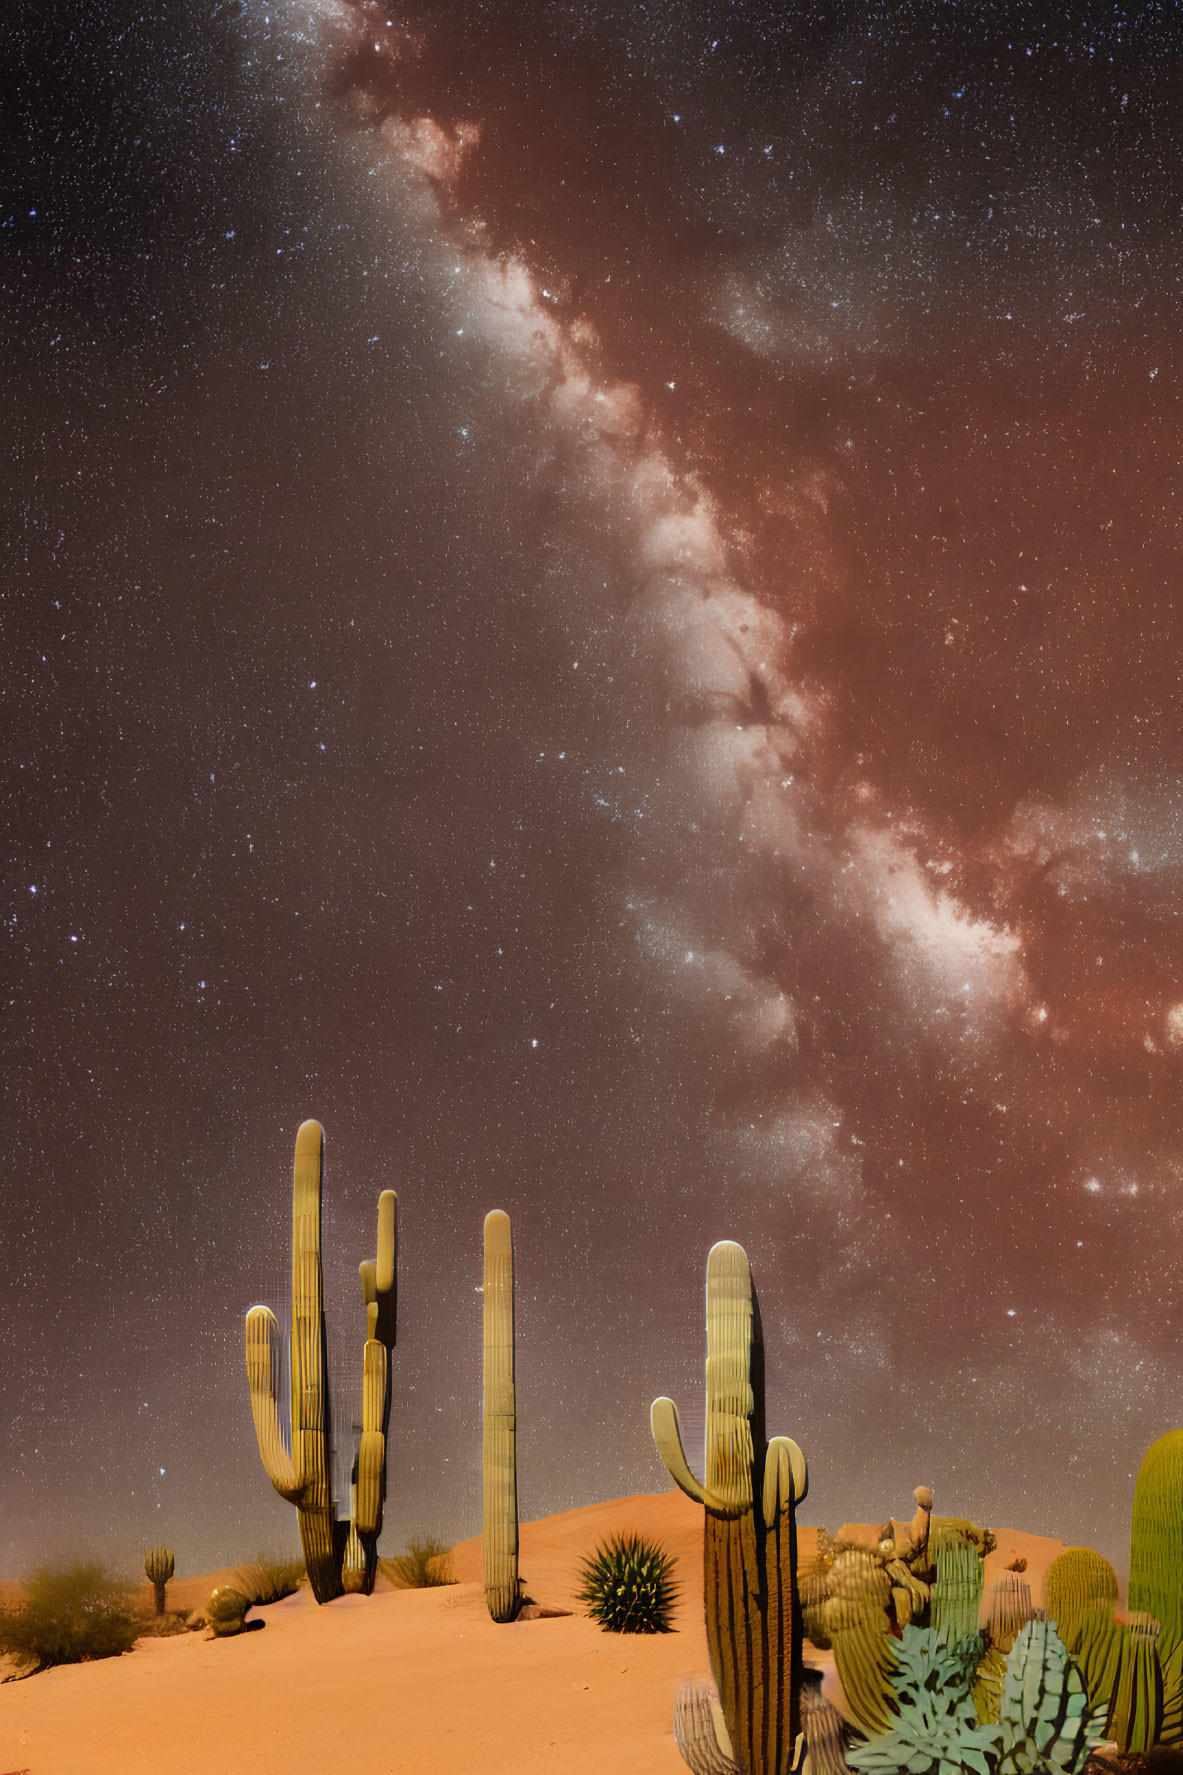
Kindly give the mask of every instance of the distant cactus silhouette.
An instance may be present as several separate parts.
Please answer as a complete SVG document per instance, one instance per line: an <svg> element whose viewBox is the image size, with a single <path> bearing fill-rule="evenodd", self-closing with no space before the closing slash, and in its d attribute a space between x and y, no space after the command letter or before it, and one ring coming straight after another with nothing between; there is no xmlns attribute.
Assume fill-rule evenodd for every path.
<svg viewBox="0 0 1183 1775"><path fill-rule="evenodd" d="M328 1381L321 1255L321 1202L323 1132L318 1122L309 1119L298 1130L293 1177L290 1445L284 1441L278 1414L278 1378L281 1340L276 1316L265 1305L252 1307L246 1318L246 1362L254 1425L263 1466L279 1494L297 1507L301 1541L312 1592L320 1604L351 1590L369 1593L373 1587L385 1489L385 1451L390 1402L389 1352L394 1347L396 1326L397 1200L394 1190L382 1191L378 1206L377 1257L359 1264L367 1328L363 1352L362 1431L352 1479L352 1520L339 1521L329 1471L331 1415Z"/></svg>
<svg viewBox="0 0 1183 1775"><path fill-rule="evenodd" d="M175 1575L175 1557L172 1549L164 1544L146 1551L144 1558L144 1568L146 1576L153 1586L154 1592L155 1612L159 1617L165 1613L165 1595L167 1582Z"/></svg>

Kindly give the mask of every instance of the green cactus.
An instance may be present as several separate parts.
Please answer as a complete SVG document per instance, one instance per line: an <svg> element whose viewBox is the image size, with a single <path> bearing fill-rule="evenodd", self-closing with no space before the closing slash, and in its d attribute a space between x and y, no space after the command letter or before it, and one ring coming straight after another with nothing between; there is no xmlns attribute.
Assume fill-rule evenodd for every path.
<svg viewBox="0 0 1183 1775"><path fill-rule="evenodd" d="M1156 1440L1144 1456L1136 1478L1131 1522L1129 1604L1131 1611L1148 1613L1159 1622L1164 1644L1171 1647L1183 1640L1183 1429L1174 1429Z"/></svg>
<svg viewBox="0 0 1183 1775"><path fill-rule="evenodd" d="M1164 1702L1162 1673L1158 1653L1159 1628L1155 1619L1142 1614L1121 1628L1121 1657L1117 1680L1111 1698L1106 1729L1123 1754L1145 1753L1158 1743L1163 1722Z"/></svg>
<svg viewBox="0 0 1183 1775"><path fill-rule="evenodd" d="M513 1248L510 1220L502 1210L492 1210L484 1221L483 1334L483 1521L482 1534L485 1590L488 1610L494 1622L507 1623L515 1618L523 1601L518 1569L519 1532L517 1488Z"/></svg>
<svg viewBox="0 0 1183 1775"><path fill-rule="evenodd" d="M1075 1775L1103 1736L1103 1710L1091 1709L1081 1676L1051 1621L1031 1620L1021 1629L1008 1656L999 1721L998 1775Z"/></svg>
<svg viewBox="0 0 1183 1775"><path fill-rule="evenodd" d="M588 1605L588 1613L606 1631L622 1633L667 1633L673 1631L671 1614L679 1592L673 1580L674 1561L660 1546L637 1535L615 1536L596 1547L595 1554L582 1565L579 1599Z"/></svg>
<svg viewBox="0 0 1183 1775"><path fill-rule="evenodd" d="M984 1559L974 1546L943 1532L936 1537L936 1576L931 1596L930 1623L934 1630L947 1632L953 1639L970 1639L978 1633L980 1608L984 1579Z"/></svg>
<svg viewBox="0 0 1183 1775"><path fill-rule="evenodd" d="M831 1628L831 1640L849 1720L865 1734L882 1734L890 1728L894 1716L893 1681L896 1665L894 1650L897 1644L890 1632L883 1610L868 1611L860 1617L848 1612L848 1618Z"/></svg>
<svg viewBox="0 0 1183 1775"><path fill-rule="evenodd" d="M1052 1563L1046 1576L1045 1591L1048 1612L1055 1623L1060 1637L1070 1653L1076 1655L1085 1618L1099 1605L1103 1605L1111 1619L1118 1595L1118 1582L1112 1567L1102 1555L1084 1546L1072 1546L1064 1550Z"/></svg>
<svg viewBox="0 0 1183 1775"><path fill-rule="evenodd" d="M796 1444L783 1436L764 1441L763 1346L747 1255L739 1245L725 1240L712 1247L707 1263L706 1466L704 1483L695 1479L684 1454L677 1408L668 1397L657 1398L651 1409L651 1426L659 1454L679 1488L704 1507L704 1593L708 1646L734 1763L742 1775L789 1775L800 1734L801 1622L796 1587L795 1505L805 1496L807 1477L804 1458Z"/></svg>
<svg viewBox="0 0 1183 1775"><path fill-rule="evenodd" d="M970 1691L981 1642L977 1635L960 1642L945 1632L908 1625L895 1647L895 1703L898 1713L887 1728L847 1751L847 1764L864 1775L894 1775L905 1769L912 1775L960 1775L963 1770L989 1775L1000 1728L979 1722Z"/></svg>
<svg viewBox="0 0 1183 1775"><path fill-rule="evenodd" d="M212 1592L206 1607L206 1613L211 1631L215 1637L230 1637L245 1631L245 1613L251 1605L247 1596L233 1586L218 1587Z"/></svg>
<svg viewBox="0 0 1183 1775"><path fill-rule="evenodd" d="M162 1545L146 1551L144 1557L144 1568L146 1577L153 1584L155 1607L155 1613L161 1617L165 1611L165 1595L167 1582L175 1575L175 1558L172 1548Z"/></svg>
<svg viewBox="0 0 1183 1775"><path fill-rule="evenodd" d="M297 1507L301 1540L311 1587L319 1604L352 1590L370 1592L374 1582L385 1485L385 1445L390 1403L389 1353L395 1343L397 1235L395 1191L385 1190L378 1199L378 1256L359 1265L367 1327L363 1355L363 1407L361 1440L352 1475L352 1520L339 1521L329 1473L331 1411L328 1386L321 1255L322 1128L313 1120L303 1122L297 1134L293 1180L290 1445L285 1442L279 1419L278 1392L281 1340L276 1316L265 1306L252 1307L246 1318L246 1364L255 1431L264 1468L279 1494Z"/></svg>
<svg viewBox="0 0 1183 1775"><path fill-rule="evenodd" d="M987 1632L991 1644L1005 1654L1009 1654L1018 1635L1033 1615L1031 1592L1027 1580L1020 1573L1007 1570L993 1585L989 1609Z"/></svg>
<svg viewBox="0 0 1183 1775"><path fill-rule="evenodd" d="M1061 1628L1061 1636L1078 1663L1091 1704L1108 1704L1117 1684L1121 1668L1125 1635L1124 1627L1114 1619L1114 1602L1100 1599L1084 1606L1078 1617L1070 1616L1075 1626L1076 1644L1071 1645Z"/></svg>

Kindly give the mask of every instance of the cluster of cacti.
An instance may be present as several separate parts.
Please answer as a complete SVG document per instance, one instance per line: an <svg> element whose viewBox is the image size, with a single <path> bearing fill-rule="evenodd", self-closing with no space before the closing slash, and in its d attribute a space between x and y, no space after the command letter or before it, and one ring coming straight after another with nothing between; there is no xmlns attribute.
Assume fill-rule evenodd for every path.
<svg viewBox="0 0 1183 1775"><path fill-rule="evenodd" d="M604 1630L621 1633L663 1633L672 1631L671 1614L679 1592L673 1580L674 1561L662 1548L638 1535L617 1536L598 1546L581 1570L582 1587L577 1595L587 1606L588 1613Z"/></svg>
<svg viewBox="0 0 1183 1775"><path fill-rule="evenodd" d="M518 1531L513 1249L510 1220L502 1210L492 1210L484 1221L483 1328L483 1492L482 1543L486 1600L491 1618L500 1624L512 1621L523 1604L518 1565Z"/></svg>
<svg viewBox="0 0 1183 1775"><path fill-rule="evenodd" d="M905 1627L932 1627L954 1640L971 1641L978 1648L973 1697L979 1720L998 1719L1006 1654L1031 1611L1018 1591L1010 1600L1003 1643L979 1632L985 1556L997 1546L995 1535L962 1518L931 1518L932 1490L922 1486L916 1490L917 1514L910 1526L893 1520L880 1531L874 1544L834 1540L823 1529L819 1534L817 1561L803 1576L804 1620L809 1640L821 1649L832 1648L850 1722L864 1734L880 1734L890 1729L895 1713L895 1647Z"/></svg>
<svg viewBox="0 0 1183 1775"><path fill-rule="evenodd" d="M888 1729L849 1750L846 1761L863 1775L891 1775L906 1769L909 1775L954 1775L965 1768L981 1775L1075 1775L1103 1736L1100 1714L1090 1708L1082 1680L1053 1626L1045 1621L1030 1621L1020 1630L1006 1659L997 1721L982 1720L975 1701L982 1650L982 1635L961 1637L947 1629L906 1627L895 1649L894 1701L896 1713Z"/></svg>
<svg viewBox="0 0 1183 1775"><path fill-rule="evenodd" d="M164 1615L166 1586L175 1573L175 1557L172 1549L164 1544L145 1551L144 1564L145 1575L154 1587L155 1613L160 1616Z"/></svg>
<svg viewBox="0 0 1183 1775"><path fill-rule="evenodd" d="M301 1540L311 1588L318 1602L326 1602L348 1590L369 1592L373 1586L385 1488L385 1444L390 1402L389 1353L395 1342L396 1300L396 1195L389 1189L379 1196L377 1257L359 1265L367 1328L363 1354L363 1409L361 1439L352 1474L351 1520L339 1521L330 1474L331 1404L328 1385L321 1254L321 1200L323 1133L317 1121L305 1121L298 1131L293 1175L292 1294L290 1353L291 1441L286 1444L279 1420L278 1392L281 1340L276 1316L265 1306L253 1306L246 1318L246 1361L254 1425L264 1468L279 1494L297 1507Z"/></svg>
<svg viewBox="0 0 1183 1775"><path fill-rule="evenodd" d="M704 1482L697 1481L685 1457L676 1405L663 1396L650 1409L656 1448L677 1485L704 1508L704 1593L708 1646L729 1745L716 1744L715 1756L726 1759L744 1775L787 1775L794 1765L800 1726L801 1619L796 1587L795 1505L806 1495L805 1457L789 1438L764 1439L763 1352L758 1313L747 1257L740 1245L725 1240L713 1246L707 1262L706 1457Z"/></svg>
<svg viewBox="0 0 1183 1775"><path fill-rule="evenodd" d="M1130 1603L1135 1612L1129 1621L1117 1621L1114 1612L1118 1595L1117 1577L1108 1561L1091 1549L1071 1546L1053 1562L1045 1581L1048 1609L1066 1646L1077 1660L1090 1701L1106 1710L1106 1731L1124 1753L1143 1753L1157 1746L1183 1743L1183 1640L1170 1638L1155 1615L1137 1607L1152 1587L1169 1620L1176 1618L1175 1601L1162 1577L1155 1577L1144 1554L1136 1586L1131 1562ZM1147 1519L1146 1501L1135 1493L1135 1521L1141 1529Z"/></svg>

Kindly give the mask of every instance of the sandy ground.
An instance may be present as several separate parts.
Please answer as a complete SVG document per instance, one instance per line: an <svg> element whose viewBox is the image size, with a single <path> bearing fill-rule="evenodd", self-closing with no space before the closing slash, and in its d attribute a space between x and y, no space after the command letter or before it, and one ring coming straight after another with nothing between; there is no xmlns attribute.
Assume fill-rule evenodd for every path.
<svg viewBox="0 0 1183 1775"><path fill-rule="evenodd" d="M608 1636L582 1614L496 1626L487 1616L482 1589L479 1539L453 1550L457 1585L425 1591L382 1590L317 1608L307 1590L261 1611L266 1629L217 1642L196 1634L144 1640L126 1657L53 1670L0 1688L0 1775L126 1775L138 1769L180 1775L332 1775L338 1768L363 1767L371 1775L555 1775L671 1775L684 1769L670 1733L673 1702L681 1678L708 1674L701 1591L701 1513L678 1492L620 1499L522 1525L520 1567L529 1593L539 1604L575 1609L579 1562L608 1534L635 1530L657 1538L677 1558L682 1594L672 1635ZM1041 1601L1043 1575L1062 1543L998 1530L1000 1546L988 1565L987 1586L1011 1557L1027 1556L1034 1601ZM229 1570L169 1584L169 1608L198 1607L214 1584L232 1578ZM817 1532L801 1530L800 1556L809 1559Z"/></svg>

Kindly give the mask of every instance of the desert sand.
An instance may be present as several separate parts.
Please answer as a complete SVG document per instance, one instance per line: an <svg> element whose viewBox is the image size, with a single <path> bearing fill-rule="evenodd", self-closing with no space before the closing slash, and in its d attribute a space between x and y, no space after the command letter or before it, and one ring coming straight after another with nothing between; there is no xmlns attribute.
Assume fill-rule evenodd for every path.
<svg viewBox="0 0 1183 1775"><path fill-rule="evenodd" d="M710 1675L702 1616L700 1510L677 1491L623 1498L522 1524L520 1567L529 1594L541 1605L576 1610L579 1563L609 1534L636 1531L655 1537L676 1557L682 1592L671 1635L611 1636L581 1613L495 1626L484 1609L479 1538L454 1549L455 1585L419 1592L381 1586L371 1598L347 1597L318 1608L307 1591L253 1612L266 1629L218 1642L197 1634L143 1640L125 1657L56 1669L0 1688L0 1775L126 1775L136 1769L186 1775L329 1775L350 1766L375 1775L555 1775L671 1775L684 1769L670 1730L675 1693L682 1678ZM987 1589L1008 1560L1024 1554L1035 1602L1042 1600L1042 1576L1063 1543L998 1529L1000 1547L987 1564ZM199 1608L215 1584L233 1579L229 1569L170 1583L169 1608ZM799 1531L803 1562L816 1547L816 1530ZM872 1525L843 1525L842 1534L869 1533ZM826 1668L832 1660L806 1650L809 1660Z"/></svg>

